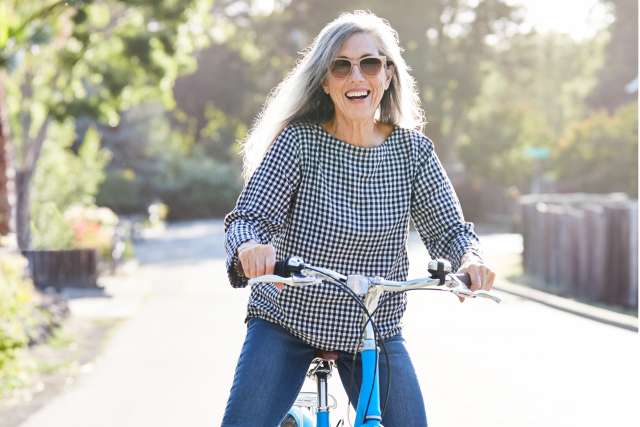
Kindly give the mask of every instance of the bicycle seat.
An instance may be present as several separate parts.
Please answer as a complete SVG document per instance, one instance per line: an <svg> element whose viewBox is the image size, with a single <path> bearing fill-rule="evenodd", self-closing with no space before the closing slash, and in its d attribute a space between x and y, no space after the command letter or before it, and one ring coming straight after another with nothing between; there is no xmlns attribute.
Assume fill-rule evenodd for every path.
<svg viewBox="0 0 640 427"><path fill-rule="evenodd" d="M315 357L320 358L331 361L336 362L338 358L338 352L336 351L325 351L317 350L315 353Z"/></svg>

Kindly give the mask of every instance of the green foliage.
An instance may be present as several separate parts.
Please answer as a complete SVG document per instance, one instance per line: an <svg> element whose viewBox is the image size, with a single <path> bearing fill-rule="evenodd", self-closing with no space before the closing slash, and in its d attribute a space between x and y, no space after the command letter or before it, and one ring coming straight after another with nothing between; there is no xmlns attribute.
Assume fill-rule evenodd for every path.
<svg viewBox="0 0 640 427"><path fill-rule="evenodd" d="M561 139L553 158L555 175L561 191L602 193L607 192L624 192L633 198L637 198L638 166L638 106L634 102L620 108L612 115L602 111L572 125Z"/></svg>
<svg viewBox="0 0 640 427"><path fill-rule="evenodd" d="M158 198L168 205L170 219L204 218L224 215L232 208L241 188L240 167L236 164L222 162L203 155L198 150L195 154L170 156L155 159L160 162L162 173L151 177L135 175L131 170L115 170L110 172L98 196L98 201L101 205L108 206L122 214L145 213L149 204ZM149 185L146 189L145 182Z"/></svg>
<svg viewBox="0 0 640 427"><path fill-rule="evenodd" d="M93 128L86 132L84 142L76 155L70 149L73 142L74 132L71 121L61 125L54 125L51 130L41 156L39 167L34 178L34 209L39 203L52 202L62 211L74 204L82 204L86 205L95 203L95 196L101 183L104 179L104 169L110 158L109 153L101 147L98 133Z"/></svg>
<svg viewBox="0 0 640 427"><path fill-rule="evenodd" d="M28 344L29 340L28 326L33 322L34 299L34 291L32 283L25 278L26 260L20 256L3 254L0 258L0 399L13 389L23 384L26 379L23 364L19 359L20 350Z"/></svg>
<svg viewBox="0 0 640 427"><path fill-rule="evenodd" d="M147 205L150 201L149 196L143 192L143 185L142 180L138 178L133 170L129 169L119 169L108 172L97 196L97 202L101 205L110 207L119 213L127 215L144 212Z"/></svg>
<svg viewBox="0 0 640 427"><path fill-rule="evenodd" d="M159 113L163 111L159 105L145 105L123 114L122 131L104 140L114 155L106 179L97 198L99 205L109 206L121 214L146 214L148 205L158 199L169 205L170 218L191 218L221 216L231 209L240 190L240 167L237 154L237 141L245 135L246 127L242 122L212 107L206 109L205 114L208 120L206 126L200 130L200 140L195 140L195 128L187 117L186 123L177 118L173 118L174 130L170 120Z"/></svg>
<svg viewBox="0 0 640 427"><path fill-rule="evenodd" d="M84 142L76 155L69 149L73 142L74 131L71 121L64 124L53 124L43 150L33 182L32 205L32 231L34 248L63 249L73 247L74 237L69 225L62 215L71 205L91 205L95 203L95 197L104 178L104 169L109 160L109 153L100 147L99 135L93 128L86 132Z"/></svg>
<svg viewBox="0 0 640 427"><path fill-rule="evenodd" d="M484 62L482 69L484 77L479 95L467 116L468 125L458 150L459 157L464 164L468 180L493 185L499 185L505 188L514 186L523 192L528 192L535 168L543 166L529 156L527 151L533 148L545 148L553 152L557 141L570 123L582 119L587 111L584 100L595 83L595 74L602 60L603 38L577 42L566 36L554 35L538 35L534 33L515 36L497 46L494 56Z"/></svg>
<svg viewBox="0 0 640 427"><path fill-rule="evenodd" d="M526 188L534 167L534 160L527 156L527 149L535 147L549 148L553 141L551 132L547 126L543 112L526 106L514 106L505 105L497 106L481 115L472 116L470 130L462 141L459 153L460 158L465 166L465 171L475 180L479 180L484 183L499 184Z"/></svg>
<svg viewBox="0 0 640 427"><path fill-rule="evenodd" d="M177 75L194 68L193 51L209 43L205 30L210 24L211 17L207 12L212 0L197 0L140 2L129 0L111 0L102 2L84 1L69 2L53 1L44 7L40 1L30 0L3 6L5 14L0 21L0 67L8 67L11 72L24 65L24 58L41 55L52 49L56 56L52 64L61 70L52 83L57 91L48 101L47 110L57 118L85 115L116 125L119 111L149 98L160 98L168 106L173 105L171 86ZM37 50L30 49L36 44L41 47ZM35 37L45 33L46 37Z"/></svg>
<svg viewBox="0 0 640 427"><path fill-rule="evenodd" d="M241 187L241 182L237 166L195 154L191 156L181 158L177 157L169 160L166 166L168 171L166 179L158 181L157 191L163 201L169 206L170 218L174 219L191 218L204 218L224 215L232 209Z"/></svg>

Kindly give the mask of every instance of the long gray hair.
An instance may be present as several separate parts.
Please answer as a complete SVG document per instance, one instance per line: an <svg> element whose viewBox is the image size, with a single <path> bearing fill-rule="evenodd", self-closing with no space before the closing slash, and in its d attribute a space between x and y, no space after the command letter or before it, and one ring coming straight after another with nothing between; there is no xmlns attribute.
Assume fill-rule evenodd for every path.
<svg viewBox="0 0 640 427"><path fill-rule="evenodd" d="M334 105L330 98L322 89L322 83L326 77L330 65L344 42L351 36L357 33L369 33L379 40L381 54L387 56L387 62L393 64L393 75L389 88L382 97L376 119L381 122L421 130L424 124L424 115L416 89L415 81L409 73L409 68L401 55L397 33L387 21L370 12L356 11L342 14L324 27L290 73L270 94L243 146L244 160L244 175L247 180L258 166L270 146L282 130L291 123L303 122L324 123L334 117Z"/></svg>

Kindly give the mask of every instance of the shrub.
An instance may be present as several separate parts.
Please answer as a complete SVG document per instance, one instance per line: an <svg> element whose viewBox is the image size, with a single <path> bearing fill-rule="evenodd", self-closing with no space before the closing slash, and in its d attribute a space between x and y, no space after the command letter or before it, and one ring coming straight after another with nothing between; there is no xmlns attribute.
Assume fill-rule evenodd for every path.
<svg viewBox="0 0 640 427"><path fill-rule="evenodd" d="M241 183L238 172L232 165L219 162L210 158L194 156L192 157L174 159L169 166L170 176L166 179L158 182L158 193L162 199L169 207L169 215L171 219L197 218L223 216L232 209L241 187Z"/></svg>
<svg viewBox="0 0 640 427"><path fill-rule="evenodd" d="M612 116L603 111L598 113L571 126L560 141L553 157L553 170L559 190L565 192L592 192L596 193L625 192L632 198L637 198L638 148L638 109L634 102L618 109Z"/></svg>
<svg viewBox="0 0 640 427"><path fill-rule="evenodd" d="M142 179L131 169L119 169L108 172L97 196L97 204L104 206L108 206L120 214L130 215L129 214L143 213L150 200L150 196L144 192Z"/></svg>
<svg viewBox="0 0 640 427"><path fill-rule="evenodd" d="M63 215L73 205L94 205L97 191L104 178L104 169L109 159L109 153L100 147L99 137L96 131L89 129L77 154L70 150L74 137L73 123L68 123L52 125L34 176L31 218L32 244L35 249L63 249L73 247L74 243L73 231Z"/></svg>
<svg viewBox="0 0 640 427"><path fill-rule="evenodd" d="M26 260L20 256L3 254L0 258L0 399L6 393L19 386L25 378L18 355L21 348L25 347L29 342L29 326L34 320L33 316L35 295L33 285L25 276Z"/></svg>

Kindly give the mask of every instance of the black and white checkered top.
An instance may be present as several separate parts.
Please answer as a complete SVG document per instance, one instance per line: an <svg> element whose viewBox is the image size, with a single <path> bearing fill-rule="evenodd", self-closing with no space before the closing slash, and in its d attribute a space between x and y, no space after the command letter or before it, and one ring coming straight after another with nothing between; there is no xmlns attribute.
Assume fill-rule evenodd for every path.
<svg viewBox="0 0 640 427"><path fill-rule="evenodd" d="M381 145L369 148L355 146L334 137L318 124L297 124L286 127L273 143L240 195L235 209L225 217L227 269L232 287L245 287L248 280L237 271L237 248L244 242L252 239L263 244L270 243L275 247L277 260L293 255L302 257L307 263L336 270L346 275L355 274L384 277L393 280L405 280L408 272L406 245L410 220L412 220L431 256L449 258L454 270L458 268L462 255L469 251L479 254L479 243L472 224L465 222L458 200L429 139L417 131L396 127ZM362 323L362 311L347 293L328 283L301 288L284 287L281 291L272 285L253 286L249 300L247 318L258 317L279 325L312 346L324 350L354 351L359 342ZM406 294L384 294L380 303L389 298L374 317L384 339L397 334L401 328L401 320L406 307Z"/></svg>

